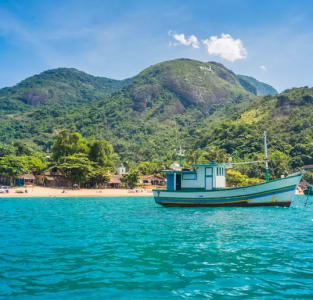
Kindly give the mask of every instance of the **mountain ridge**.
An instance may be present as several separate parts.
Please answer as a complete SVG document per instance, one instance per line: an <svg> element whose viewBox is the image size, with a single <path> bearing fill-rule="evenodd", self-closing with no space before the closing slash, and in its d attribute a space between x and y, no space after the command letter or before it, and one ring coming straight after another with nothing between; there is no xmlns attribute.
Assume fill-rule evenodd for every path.
<svg viewBox="0 0 313 300"><path fill-rule="evenodd" d="M241 85L247 90L258 96L274 95L279 93L278 92L278 91L270 85L259 81L256 79L250 76L242 75L237 75L237 77Z"/></svg>
<svg viewBox="0 0 313 300"><path fill-rule="evenodd" d="M0 89L0 104L10 106L3 102L4 97L9 98L13 104L18 99L25 104L29 104L35 106L67 97L74 101L84 102L84 99L93 97L97 99L104 97L130 84L134 78L138 77L142 73L161 64L179 61L189 61L196 62L200 64L206 64L203 62L183 58L157 64L147 68L131 79L117 80L104 77L91 75L87 73L74 68L58 68L47 70L29 77L23 80L17 84L11 87L7 87ZM240 81L240 77L252 78L256 84L260 82L251 77L241 75L237 75L219 63L213 62L208 62L207 64L218 66L220 70L219 76L225 80L230 80L230 72L233 76L231 84L236 84L235 76ZM252 92L243 85L242 86L247 92ZM73 92L70 88L75 88L77 92ZM14 109L19 109L15 104ZM223 75L222 69L226 70ZM226 74L227 77L223 78Z"/></svg>
<svg viewBox="0 0 313 300"><path fill-rule="evenodd" d="M191 145L194 139L193 135L207 122L214 122L225 115L238 113L252 104L255 100L256 96L241 85L236 74L219 63L211 62L202 62L189 59L177 59L160 63L149 67L130 79L122 81L117 81L96 77L74 69L65 68L50 70L43 73L29 78L12 88L6 89L0 93L0 104L7 103L13 106L8 108L2 105L0 109L0 131L1 141L7 143L11 141L18 140L33 144L37 147L46 151L50 149L54 136L62 130L77 131L88 137L104 138L110 141L123 159L137 161L141 159L159 160L163 153L173 148L178 136ZM49 89L54 89L51 97L46 101L40 101L41 92L49 93ZM26 102L20 95L24 96L28 91Z"/></svg>
<svg viewBox="0 0 313 300"><path fill-rule="evenodd" d="M34 75L23 80L19 83L12 87L7 87L3 89L0 89L0 104L19 103L15 101L20 101L22 106L24 104L34 106L45 104L52 101L66 101L67 103L74 102L82 103L99 99L107 96L115 91L120 89L128 83L129 79L123 80L115 80L104 77L94 76L73 68L55 68ZM14 109L18 109L15 104ZM6 99L8 103L4 103Z"/></svg>

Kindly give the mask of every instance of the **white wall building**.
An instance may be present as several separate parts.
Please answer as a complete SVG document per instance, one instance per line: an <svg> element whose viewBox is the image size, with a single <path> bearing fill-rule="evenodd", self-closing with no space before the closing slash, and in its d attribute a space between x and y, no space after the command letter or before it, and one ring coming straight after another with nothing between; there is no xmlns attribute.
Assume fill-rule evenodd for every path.
<svg viewBox="0 0 313 300"><path fill-rule="evenodd" d="M121 175L126 174L126 168L123 164L123 162L120 166L120 167L117 168L117 175Z"/></svg>

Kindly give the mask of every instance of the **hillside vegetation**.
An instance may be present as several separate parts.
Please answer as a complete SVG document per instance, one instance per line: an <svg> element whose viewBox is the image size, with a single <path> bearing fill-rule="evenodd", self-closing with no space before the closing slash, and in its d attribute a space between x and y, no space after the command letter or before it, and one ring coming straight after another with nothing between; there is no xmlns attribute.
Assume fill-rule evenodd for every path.
<svg viewBox="0 0 313 300"><path fill-rule="evenodd" d="M81 132L84 136L89 137L105 138L114 144L116 150L124 159L138 160L142 157L149 159L160 157L164 158L164 152L175 147L175 138L178 132L182 131L186 137L201 124L204 119L223 109L250 102L254 95L245 90L240 84L235 74L220 64L202 62L184 59L180 59L151 66L130 80L120 82L91 76L73 69L55 69L29 78L12 88L1 90L0 97L2 117L0 121L0 128L1 140L6 143L16 139L36 145L45 151L50 151L53 137L60 131L64 129Z"/></svg>
<svg viewBox="0 0 313 300"><path fill-rule="evenodd" d="M143 161L151 161L163 166L175 160L175 148L180 142L187 151L186 162L205 161L211 160L224 161L231 157L235 160L260 159L263 154L263 131L267 129L273 168L277 163L275 176L295 170L303 165L312 163L313 144L311 131L313 118L312 111L313 90L308 88L291 89L277 95L275 89L252 78L236 74L222 65L214 62L205 63L188 59L178 59L151 66L129 80L119 81L91 76L74 69L54 69L29 78L14 87L0 90L0 130L1 142L6 143L19 140L40 151L51 152L53 138L66 128L71 132L79 132L86 138L106 139L112 144L121 161L128 163ZM246 167L240 170L254 177L263 177L263 172L260 167ZM267 96L256 96L267 93Z"/></svg>
<svg viewBox="0 0 313 300"><path fill-rule="evenodd" d="M238 160L254 160L263 158L263 132L267 131L269 137L269 141L271 164L272 169L277 171L273 174L275 177L292 172L294 170L298 170L304 165L313 164L313 137L312 133L313 123L313 89L305 87L287 90L280 94L273 96L267 96L254 101L249 108L242 112L226 116L214 123L208 124L201 129L200 135L192 148L204 149L215 145ZM262 177L263 170L254 166L241 168L246 172L255 177Z"/></svg>
<svg viewBox="0 0 313 300"><path fill-rule="evenodd" d="M106 78L93 76L72 68L59 68L57 69L49 70L37 75L28 78L11 88L5 88L0 90L0 95L1 111L12 112L29 110L33 107L39 106L45 104L53 105L54 104L65 105L69 106L86 103L90 103L103 98L109 95L113 92L122 88L129 80L120 81Z"/></svg>

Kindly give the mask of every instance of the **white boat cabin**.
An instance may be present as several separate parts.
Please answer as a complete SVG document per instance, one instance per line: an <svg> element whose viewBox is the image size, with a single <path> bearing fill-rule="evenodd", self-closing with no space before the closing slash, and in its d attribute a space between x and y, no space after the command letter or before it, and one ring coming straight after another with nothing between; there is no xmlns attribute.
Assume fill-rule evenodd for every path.
<svg viewBox="0 0 313 300"><path fill-rule="evenodd" d="M190 166L194 169L170 170L166 170L167 180L167 190L171 190L173 191L177 190L192 189L199 189L212 190L218 188L226 188L226 173L224 164L211 163L209 164L193 164Z"/></svg>

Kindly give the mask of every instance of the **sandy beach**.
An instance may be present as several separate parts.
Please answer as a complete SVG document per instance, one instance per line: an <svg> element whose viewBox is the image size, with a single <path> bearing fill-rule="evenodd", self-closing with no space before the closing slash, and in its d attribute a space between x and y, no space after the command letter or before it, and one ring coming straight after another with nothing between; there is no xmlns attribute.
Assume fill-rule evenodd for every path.
<svg viewBox="0 0 313 300"><path fill-rule="evenodd" d="M16 187L9 189L9 193L0 193L0 198L19 197L126 197L135 196L133 197L143 196L147 197L149 196L153 196L152 189L144 189L138 188L133 190L127 189L81 189L77 190L58 188L51 188L45 187L35 186L33 187L23 187L25 188ZM294 194L301 195L303 194L302 189L298 188Z"/></svg>
<svg viewBox="0 0 313 300"><path fill-rule="evenodd" d="M67 189L51 188L35 186L36 187L13 188L9 189L9 193L0 193L0 198L17 197L119 197L126 196L124 197L136 196L134 197L143 196L152 196L152 190L138 189L134 190L122 189L83 189L75 190ZM24 191L27 190L27 192Z"/></svg>

